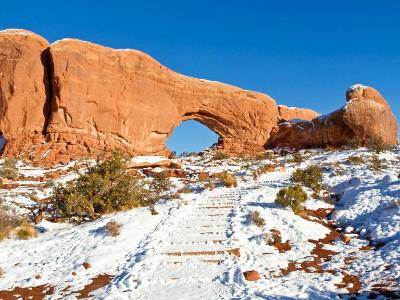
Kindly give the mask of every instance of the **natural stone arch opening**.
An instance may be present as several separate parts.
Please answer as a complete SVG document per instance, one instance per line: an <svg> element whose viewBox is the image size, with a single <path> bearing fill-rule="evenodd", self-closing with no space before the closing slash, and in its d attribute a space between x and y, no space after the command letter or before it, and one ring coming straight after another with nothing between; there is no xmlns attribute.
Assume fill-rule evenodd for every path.
<svg viewBox="0 0 400 300"><path fill-rule="evenodd" d="M179 155L183 153L194 152L198 152L206 149L211 147L219 141L220 137L216 132L212 130L204 123L194 119L189 119L184 121L174 128L172 133L167 140L166 143L167 148L172 151Z"/></svg>
<svg viewBox="0 0 400 300"><path fill-rule="evenodd" d="M0 132L0 153L2 153L6 144L6 142L7 142L5 137L1 131Z"/></svg>

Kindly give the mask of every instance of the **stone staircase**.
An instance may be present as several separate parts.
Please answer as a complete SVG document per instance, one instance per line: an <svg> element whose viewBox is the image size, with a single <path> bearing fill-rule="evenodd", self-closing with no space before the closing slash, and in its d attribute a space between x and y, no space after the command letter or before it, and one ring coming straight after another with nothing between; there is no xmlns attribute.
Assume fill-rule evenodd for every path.
<svg viewBox="0 0 400 300"><path fill-rule="evenodd" d="M237 239L232 238L232 212L236 206L241 194L248 193L246 189L234 188L236 189L223 189L223 191L214 191L206 192L197 199L182 206L173 212L161 230L166 234L155 243L160 245L148 260L144 259L142 267L136 278L137 286L135 290L141 298L147 299L146 294L151 298L153 286L160 290L160 285L165 287L163 291L167 296L171 289L180 288L184 285L186 291L189 285L193 285L194 289L201 288L204 283L208 286L215 284L216 289L225 288L228 296L229 291L219 283L223 278L229 267L236 264L240 256L240 252ZM204 293L198 290L194 295L198 298L207 297Z"/></svg>

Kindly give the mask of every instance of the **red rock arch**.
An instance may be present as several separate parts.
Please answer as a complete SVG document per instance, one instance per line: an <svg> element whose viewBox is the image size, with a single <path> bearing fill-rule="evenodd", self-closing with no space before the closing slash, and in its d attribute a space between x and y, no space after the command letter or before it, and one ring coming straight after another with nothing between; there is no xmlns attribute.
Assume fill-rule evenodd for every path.
<svg viewBox="0 0 400 300"><path fill-rule="evenodd" d="M397 144L397 122L387 103L377 91L366 87L352 89L347 93L348 102L342 114L333 113L326 119L330 122L323 122L319 119L304 123L304 127L295 122L288 124L283 121L295 118L310 120L319 115L313 111L280 106L269 96L221 83L192 78L172 71L144 53L133 50L117 50L86 42L70 39L62 40L49 45L45 39L31 32L19 30L0 31L0 128L8 142L4 151L6 155L24 154L53 162L67 160L85 155L92 156L119 147L132 154L167 154L165 143L175 127L185 120L193 119L208 127L220 136L219 148L233 154L258 152L270 147L295 144L297 148L345 144L348 139L356 135L365 140L377 134L388 144ZM306 133L303 128L312 128Z"/></svg>

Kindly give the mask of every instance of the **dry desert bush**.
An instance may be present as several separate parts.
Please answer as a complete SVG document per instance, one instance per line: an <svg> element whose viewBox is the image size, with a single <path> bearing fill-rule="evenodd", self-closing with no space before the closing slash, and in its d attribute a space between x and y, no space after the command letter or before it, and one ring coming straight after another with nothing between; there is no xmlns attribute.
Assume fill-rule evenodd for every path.
<svg viewBox="0 0 400 300"><path fill-rule="evenodd" d="M368 148L378 154L385 151L391 150L393 147L393 146L385 144L382 139L383 138L377 137L374 137L370 138L366 145L367 147Z"/></svg>
<svg viewBox="0 0 400 300"><path fill-rule="evenodd" d="M3 163L0 169L0 177L9 179L16 180L18 176L17 160L12 158L13 159L8 159L6 158Z"/></svg>
<svg viewBox="0 0 400 300"><path fill-rule="evenodd" d="M235 176L232 174L226 171L224 171L222 172L213 174L213 176L219 178L222 184L226 187L235 187L237 186L237 182Z"/></svg>
<svg viewBox="0 0 400 300"><path fill-rule="evenodd" d="M250 212L250 219L256 226L261 227L265 226L266 222L265 223L265 219L260 216L260 212L258 211L254 211Z"/></svg>
<svg viewBox="0 0 400 300"><path fill-rule="evenodd" d="M381 170L385 168L385 166L383 162L379 157L378 155L373 155L371 158L370 164L370 168L375 171L377 171Z"/></svg>
<svg viewBox="0 0 400 300"><path fill-rule="evenodd" d="M357 156L353 155L348 157L348 162L354 165L356 165L364 163L364 159L360 156Z"/></svg>
<svg viewBox="0 0 400 300"><path fill-rule="evenodd" d="M35 237L37 236L37 232L35 227L26 221L22 221L24 222L16 229L15 233L17 238L21 240L26 240L30 238Z"/></svg>
<svg viewBox="0 0 400 300"><path fill-rule="evenodd" d="M118 236L121 232L122 226L122 224L116 221L109 221L105 226L105 230L107 234L113 237L114 237Z"/></svg>
<svg viewBox="0 0 400 300"><path fill-rule="evenodd" d="M215 152L212 158L212 160L221 160L229 158L229 156L227 154L220 151L216 151L218 152Z"/></svg>
<svg viewBox="0 0 400 300"><path fill-rule="evenodd" d="M8 237L12 231L19 227L22 223L24 219L17 215L15 211L4 205L0 203L0 241L3 239Z"/></svg>

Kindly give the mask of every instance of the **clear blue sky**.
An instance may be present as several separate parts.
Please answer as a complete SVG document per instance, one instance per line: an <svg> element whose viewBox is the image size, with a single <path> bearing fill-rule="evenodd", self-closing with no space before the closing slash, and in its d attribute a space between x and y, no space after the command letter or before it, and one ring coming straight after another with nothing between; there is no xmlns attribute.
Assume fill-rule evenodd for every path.
<svg viewBox="0 0 400 300"><path fill-rule="evenodd" d="M327 1L316 0L270 1L266 0L238 1L207 0L197 1L117 1L88 0L74 1L6 1L0 5L0 28L25 28L41 34L51 42L66 37L73 37L117 48L135 48L146 52L173 70L192 76L229 83L243 88L267 93L281 104L308 107L323 113L329 112L344 104L344 91L350 84L359 83L373 86L379 90L389 102L398 118L400 114L400 1L345 0ZM179 152L192 150L216 140L193 125L183 130L189 134L172 143L172 147ZM185 139L194 143L190 147L183 145Z"/></svg>

